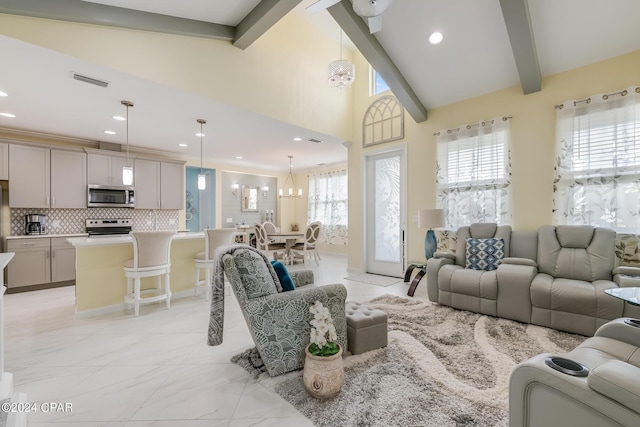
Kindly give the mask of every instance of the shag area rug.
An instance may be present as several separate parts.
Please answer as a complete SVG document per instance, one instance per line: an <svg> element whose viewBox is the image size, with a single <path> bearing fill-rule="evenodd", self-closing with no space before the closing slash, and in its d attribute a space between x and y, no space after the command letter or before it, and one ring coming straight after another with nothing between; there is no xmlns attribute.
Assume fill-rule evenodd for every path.
<svg viewBox="0 0 640 427"><path fill-rule="evenodd" d="M302 380L302 370L271 378L260 369L261 361L258 353L253 349L234 357L237 363L248 367L266 388L277 393L294 406L317 426L411 426L508 426L508 390L510 373L517 363L542 352L560 354L575 348L585 337L545 328L453 309L417 300L386 295L372 300L369 304L388 313L389 319L389 344L386 348L344 358L345 383L338 397L323 401L311 397L305 392Z"/></svg>
<svg viewBox="0 0 640 427"><path fill-rule="evenodd" d="M368 273L364 273L346 277L344 279L364 283L385 287L401 282L404 282L402 278L393 277L387 276Z"/></svg>

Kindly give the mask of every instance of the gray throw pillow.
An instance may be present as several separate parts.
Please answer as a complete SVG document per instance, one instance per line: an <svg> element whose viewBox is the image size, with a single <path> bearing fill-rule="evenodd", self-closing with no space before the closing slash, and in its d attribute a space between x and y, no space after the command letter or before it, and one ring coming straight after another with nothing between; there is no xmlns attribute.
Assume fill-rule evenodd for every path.
<svg viewBox="0 0 640 427"><path fill-rule="evenodd" d="M251 299L277 293L277 288L273 278L263 258L258 254L250 250L243 250L241 249L234 252L234 261L241 280L244 285L245 291L248 299Z"/></svg>

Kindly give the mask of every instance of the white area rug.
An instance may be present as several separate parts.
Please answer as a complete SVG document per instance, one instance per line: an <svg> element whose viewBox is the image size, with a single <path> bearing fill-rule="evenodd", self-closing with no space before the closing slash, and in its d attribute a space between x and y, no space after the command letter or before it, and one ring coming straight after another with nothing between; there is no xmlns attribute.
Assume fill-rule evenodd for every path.
<svg viewBox="0 0 640 427"><path fill-rule="evenodd" d="M573 348L583 341L584 337L535 326L454 309L416 300L386 295L368 302L389 314L389 344L386 348L344 358L345 384L337 397L323 401L311 397L305 392L302 380L302 370L271 378L265 373L259 373L261 362L257 353L252 355L258 360L248 361L262 385L283 397L317 426L415 427L508 426L508 390L510 373L516 364L537 354L546 352L560 354Z"/></svg>
<svg viewBox="0 0 640 427"><path fill-rule="evenodd" d="M345 277L346 280L349 280L364 283L385 287L401 282L404 282L402 278L393 277L387 276L368 273L361 274Z"/></svg>

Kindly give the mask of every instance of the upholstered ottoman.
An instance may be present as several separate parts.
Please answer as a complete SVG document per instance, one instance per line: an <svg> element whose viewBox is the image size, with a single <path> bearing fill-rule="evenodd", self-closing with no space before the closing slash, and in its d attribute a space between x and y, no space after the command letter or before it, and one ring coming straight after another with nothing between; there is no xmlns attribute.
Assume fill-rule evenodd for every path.
<svg viewBox="0 0 640 427"><path fill-rule="evenodd" d="M345 309L347 328L347 334L348 350L354 355L366 352L375 349L387 346L387 313L367 305L356 302L347 302Z"/></svg>

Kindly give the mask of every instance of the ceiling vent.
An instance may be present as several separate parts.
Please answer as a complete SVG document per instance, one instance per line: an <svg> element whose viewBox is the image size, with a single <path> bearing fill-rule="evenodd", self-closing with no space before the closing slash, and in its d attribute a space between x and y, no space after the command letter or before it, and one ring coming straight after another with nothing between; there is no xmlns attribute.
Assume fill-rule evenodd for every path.
<svg viewBox="0 0 640 427"><path fill-rule="evenodd" d="M107 88L109 86L110 82L98 79L84 75L74 72L72 72L72 75L73 79L90 84L98 86L103 88Z"/></svg>
<svg viewBox="0 0 640 427"><path fill-rule="evenodd" d="M313 138L309 138L308 141L311 142L316 143L320 143L323 141L318 139Z"/></svg>

